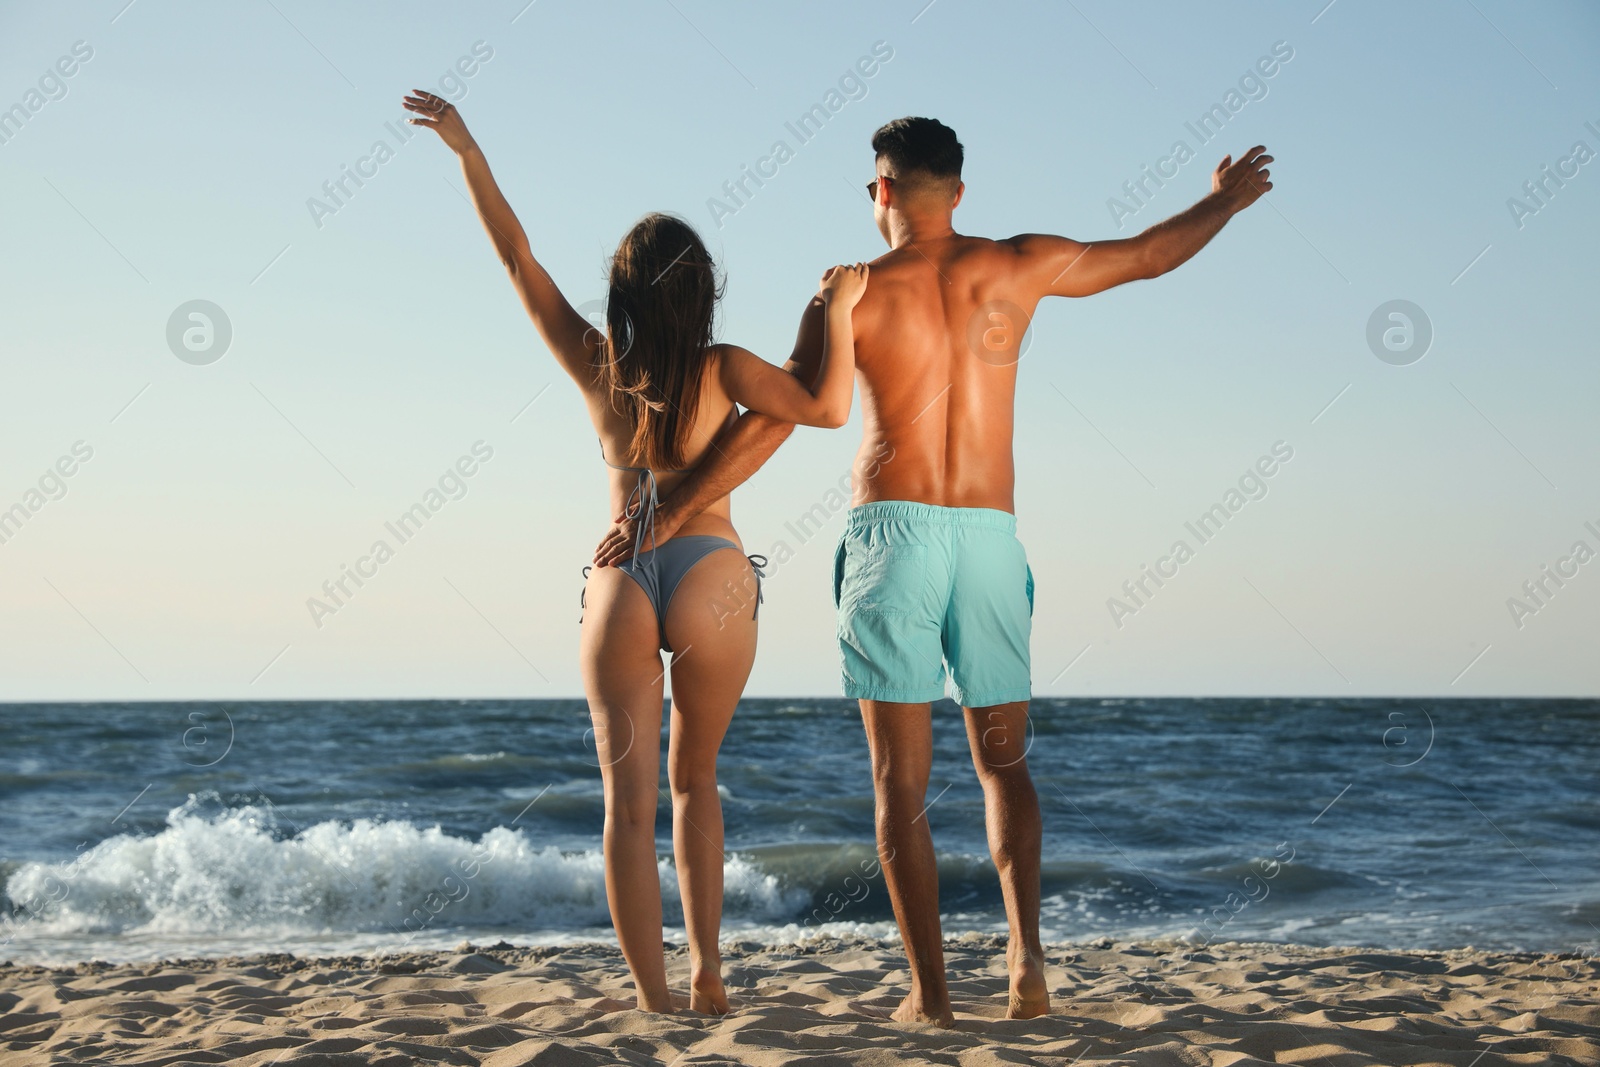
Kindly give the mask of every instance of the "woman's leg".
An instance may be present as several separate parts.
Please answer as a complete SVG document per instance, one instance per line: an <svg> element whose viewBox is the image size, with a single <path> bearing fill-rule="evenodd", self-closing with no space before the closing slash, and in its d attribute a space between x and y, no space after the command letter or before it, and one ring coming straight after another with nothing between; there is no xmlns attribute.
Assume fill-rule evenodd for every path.
<svg viewBox="0 0 1600 1067"><path fill-rule="evenodd" d="M601 767L605 800L603 849L608 903L619 943L635 981L639 1009L664 1013L674 1008L667 986L663 951L661 896L655 841L655 827L659 778L663 672L656 619L648 600L634 580L615 568L598 568L588 580L580 646L584 683L593 722L595 751Z"/></svg>
<svg viewBox="0 0 1600 1067"><path fill-rule="evenodd" d="M673 695L668 762L674 810L674 843L679 883L691 955L691 1009L720 1015L730 1010L722 982L718 944L723 894L723 824L716 770L717 753L752 667L756 647L755 586L750 564L740 553L732 549L713 552L692 569L679 585L668 613L667 634L675 653L671 667Z"/></svg>

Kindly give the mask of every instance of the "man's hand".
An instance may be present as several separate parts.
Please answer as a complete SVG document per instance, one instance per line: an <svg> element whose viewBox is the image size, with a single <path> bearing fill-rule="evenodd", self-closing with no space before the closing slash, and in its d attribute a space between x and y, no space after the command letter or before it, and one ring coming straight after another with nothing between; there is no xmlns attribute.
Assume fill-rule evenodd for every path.
<svg viewBox="0 0 1600 1067"><path fill-rule="evenodd" d="M1264 154L1265 146L1256 146L1248 151L1238 162L1232 162L1231 155L1225 156L1213 173L1213 193L1220 194L1232 212L1236 213L1251 205L1272 187L1265 165L1273 161L1273 157Z"/></svg>
<svg viewBox="0 0 1600 1067"><path fill-rule="evenodd" d="M639 528L639 516L620 515L614 519L613 524L598 546L594 558L594 564L601 567L618 565L632 555ZM654 526L655 538L641 546L644 552L672 538L684 522L664 500L656 509Z"/></svg>
<svg viewBox="0 0 1600 1067"><path fill-rule="evenodd" d="M423 90L413 90L413 95L404 98L403 103L405 109L423 117L408 119L410 124L433 129L450 149L459 155L473 144L473 139L455 106L437 95Z"/></svg>

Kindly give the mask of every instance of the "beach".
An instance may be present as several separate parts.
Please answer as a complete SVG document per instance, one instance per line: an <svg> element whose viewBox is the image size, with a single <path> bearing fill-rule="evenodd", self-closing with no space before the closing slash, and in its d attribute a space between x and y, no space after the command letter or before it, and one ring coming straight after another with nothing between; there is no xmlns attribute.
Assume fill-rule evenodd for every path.
<svg viewBox="0 0 1600 1067"><path fill-rule="evenodd" d="M1064 943L1048 947L1053 1014L1034 1020L1006 1020L1003 941L971 933L945 942L957 1023L953 1031L888 1019L906 988L905 960L894 940L825 937L792 945L726 944L725 973L734 1009L727 1017L633 1011L628 975L616 948L598 943L535 947L458 945L454 951L315 958L280 954L122 964L0 965L0 1063L379 1065L430 1063L470 1065L709 1064L860 1064L1225 1065L1283 1063L1495 1065L1600 1063L1600 959L1569 954L1395 951L1228 942L1201 948L1170 941ZM685 990L688 960L682 948L669 952L669 975L677 992Z"/></svg>

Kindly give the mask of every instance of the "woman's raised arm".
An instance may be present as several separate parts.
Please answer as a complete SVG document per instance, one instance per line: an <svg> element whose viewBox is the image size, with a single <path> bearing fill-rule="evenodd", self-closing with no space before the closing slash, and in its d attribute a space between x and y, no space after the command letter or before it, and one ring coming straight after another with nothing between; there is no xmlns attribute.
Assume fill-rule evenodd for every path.
<svg viewBox="0 0 1600 1067"><path fill-rule="evenodd" d="M552 353L582 388L592 384L602 333L580 316L532 254L525 231L498 186L483 153L471 135L455 106L434 94L416 89L404 99L404 107L417 115L409 123L433 129L460 160L464 179L476 210L531 319Z"/></svg>

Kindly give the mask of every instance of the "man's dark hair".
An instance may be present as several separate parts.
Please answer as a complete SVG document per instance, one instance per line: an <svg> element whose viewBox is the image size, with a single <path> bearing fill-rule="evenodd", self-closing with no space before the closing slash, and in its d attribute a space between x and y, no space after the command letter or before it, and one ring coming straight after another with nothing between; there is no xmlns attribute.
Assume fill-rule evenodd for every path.
<svg viewBox="0 0 1600 1067"><path fill-rule="evenodd" d="M878 159L888 159L897 176L908 177L919 172L929 177L953 183L959 181L964 157L963 148L953 130L937 120L923 117L905 117L886 123L874 133L871 143Z"/></svg>

